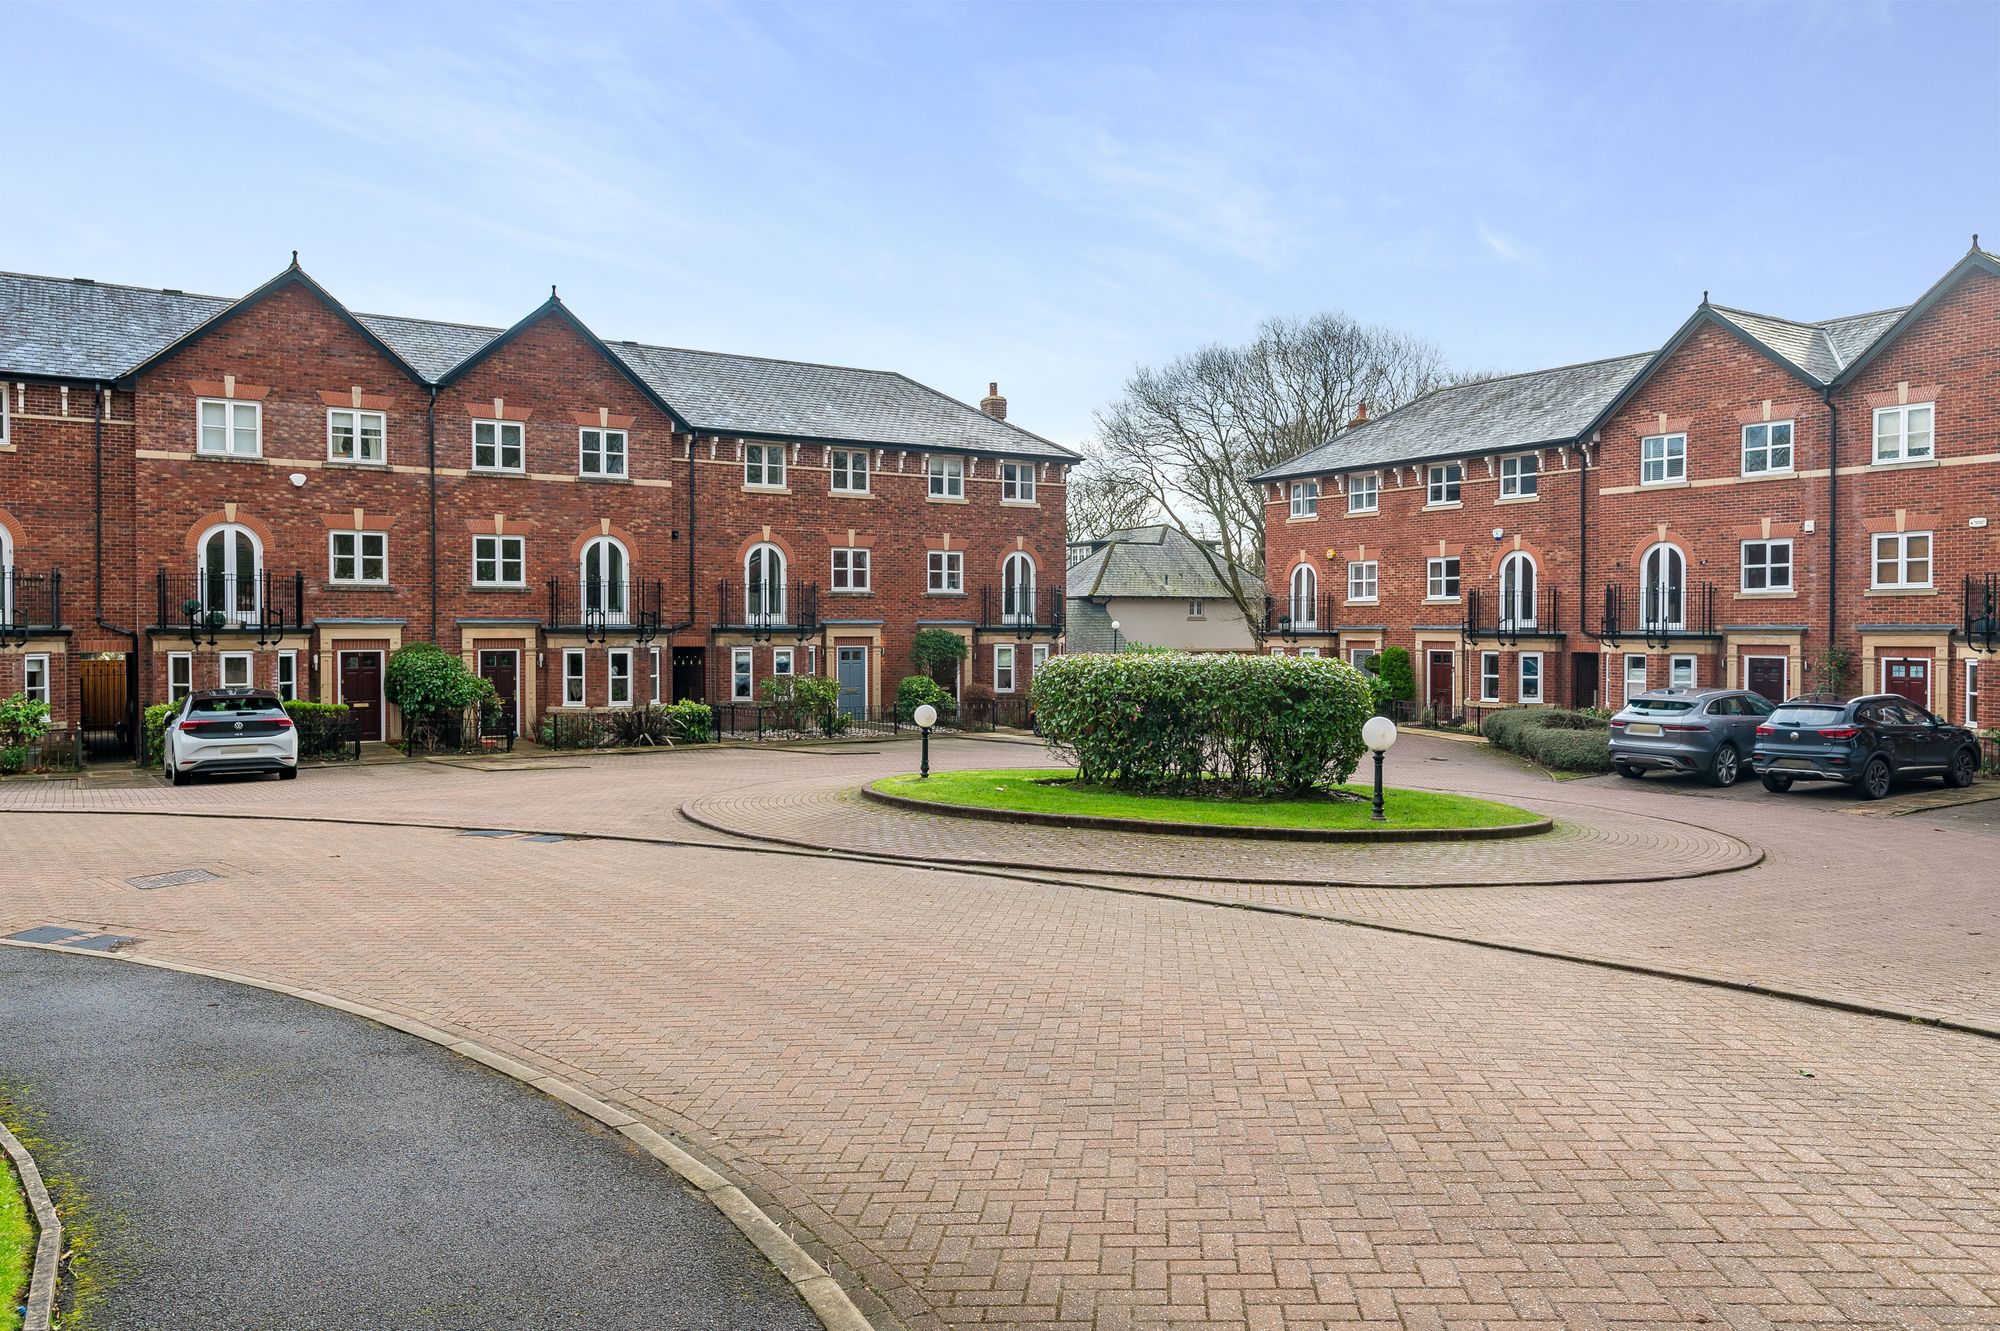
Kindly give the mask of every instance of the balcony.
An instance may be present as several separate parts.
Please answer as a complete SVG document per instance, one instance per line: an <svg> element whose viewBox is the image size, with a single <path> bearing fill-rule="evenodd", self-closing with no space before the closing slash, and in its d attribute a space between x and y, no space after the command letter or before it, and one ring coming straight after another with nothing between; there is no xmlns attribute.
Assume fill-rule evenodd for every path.
<svg viewBox="0 0 2000 1331"><path fill-rule="evenodd" d="M1542 587L1536 596L1528 614L1520 614L1522 607L1508 604L1506 597L1490 597L1475 588L1464 592L1463 638L1468 645L1490 640L1500 645L1513 646L1523 638L1557 638L1565 636L1560 588Z"/></svg>
<svg viewBox="0 0 2000 1331"><path fill-rule="evenodd" d="M1964 580L1962 630L1966 644L1976 650L1986 652L2000 651L2000 573L1989 573L1981 575L1967 575Z"/></svg>
<svg viewBox="0 0 2000 1331"><path fill-rule="evenodd" d="M1647 647L1664 650L1681 641L1718 637L1714 621L1715 586L1711 582L1690 586L1668 585L1606 585L1600 616L1585 632L1607 648L1616 648L1629 640L1642 639Z"/></svg>
<svg viewBox="0 0 2000 1331"><path fill-rule="evenodd" d="M1292 641L1304 635L1331 635L1337 632L1341 599L1334 593L1320 593L1308 599L1267 595L1265 601L1264 632L1268 635L1275 634Z"/></svg>
<svg viewBox="0 0 2000 1331"><path fill-rule="evenodd" d="M544 628L554 632L583 632L587 641L605 641L614 636L631 638L638 644L650 643L657 637L662 622L663 581L638 578L616 581L580 576L553 576L548 581L548 611Z"/></svg>
<svg viewBox="0 0 2000 1331"><path fill-rule="evenodd" d="M156 632L185 632L191 642L215 644L222 634L256 634L259 645L269 645L304 628L305 575L300 570L286 574L264 569L245 575L211 572L174 573L163 568L157 571L157 607L154 628Z"/></svg>
<svg viewBox="0 0 2000 1331"><path fill-rule="evenodd" d="M760 640L788 635L802 641L816 634L821 626L818 610L819 584L796 580L780 583L741 583L729 581L719 582L715 629L719 633L747 633Z"/></svg>
<svg viewBox="0 0 2000 1331"><path fill-rule="evenodd" d="M1024 640L1038 634L1057 635L1063 633L1066 589L1062 587L1027 588L984 586L979 591L979 628L983 631L1011 631Z"/></svg>
<svg viewBox="0 0 2000 1331"><path fill-rule="evenodd" d="M0 567L0 645L24 645L29 634L59 631L62 627L61 572L33 573L11 567Z"/></svg>

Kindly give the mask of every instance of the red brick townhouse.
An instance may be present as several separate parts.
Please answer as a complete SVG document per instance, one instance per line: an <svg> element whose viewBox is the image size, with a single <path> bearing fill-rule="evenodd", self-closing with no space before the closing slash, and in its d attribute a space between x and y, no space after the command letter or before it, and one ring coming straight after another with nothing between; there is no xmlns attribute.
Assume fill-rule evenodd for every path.
<svg viewBox="0 0 2000 1331"><path fill-rule="evenodd" d="M131 734L138 706L216 684L251 683L353 705L371 737L397 732L381 694L385 656L407 641L430 640L462 655L529 719L558 708L615 708L683 698L752 699L762 679L791 672L836 678L849 712L877 715L907 672L915 632L941 626L971 644L962 680L1018 692L1062 636L1065 471L1078 455L1008 423L996 387L977 410L893 373L603 341L554 295L507 330L350 312L295 264L242 299L0 273L0 695L26 688L104 748Z"/></svg>
<svg viewBox="0 0 2000 1331"><path fill-rule="evenodd" d="M1444 389L1376 419L1357 421L1333 440L1264 473L1270 650L1365 656L1393 644L1411 650L1421 697L1440 714L1512 704L1612 705L1648 686L1745 686L1774 699L1813 689L1828 647L1847 652L1854 687L1899 692L1950 718L2000 722L2000 259L1976 247L1910 307L1808 324L1704 303L1660 350Z"/></svg>

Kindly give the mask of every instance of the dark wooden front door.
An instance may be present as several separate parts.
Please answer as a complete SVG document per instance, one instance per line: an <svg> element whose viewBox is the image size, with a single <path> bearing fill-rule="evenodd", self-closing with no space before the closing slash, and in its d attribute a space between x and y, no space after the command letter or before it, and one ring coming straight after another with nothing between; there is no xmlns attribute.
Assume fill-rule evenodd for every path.
<svg viewBox="0 0 2000 1331"><path fill-rule="evenodd" d="M1753 656L1745 658L1745 685L1748 690L1775 704L1786 700L1787 664L1785 657Z"/></svg>
<svg viewBox="0 0 2000 1331"><path fill-rule="evenodd" d="M1428 655L1427 699L1429 707L1438 719L1452 717L1457 711L1455 680L1455 653L1448 650L1431 650Z"/></svg>
<svg viewBox="0 0 2000 1331"><path fill-rule="evenodd" d="M1598 654L1590 652L1573 653L1572 668L1571 707L1580 709L1597 707L1601 664Z"/></svg>
<svg viewBox="0 0 2000 1331"><path fill-rule="evenodd" d="M518 683L519 653L515 649L500 650L480 650L479 655L479 676L492 685L511 727L518 715ZM482 728L482 734L490 734L492 730Z"/></svg>
<svg viewBox="0 0 2000 1331"><path fill-rule="evenodd" d="M127 657L89 657L78 661L81 696L80 722L84 746L92 757L130 757L132 748L130 729Z"/></svg>
<svg viewBox="0 0 2000 1331"><path fill-rule="evenodd" d="M383 736L381 689L381 655L373 650L339 653L339 676L340 700L349 706L359 738L366 740L381 740Z"/></svg>
<svg viewBox="0 0 2000 1331"><path fill-rule="evenodd" d="M1884 691L1896 694L1928 709L1930 705L1930 658L1887 658L1882 663Z"/></svg>
<svg viewBox="0 0 2000 1331"><path fill-rule="evenodd" d="M681 647L672 650L672 702L691 699L705 701L706 695L705 672L705 648L697 647L689 648Z"/></svg>

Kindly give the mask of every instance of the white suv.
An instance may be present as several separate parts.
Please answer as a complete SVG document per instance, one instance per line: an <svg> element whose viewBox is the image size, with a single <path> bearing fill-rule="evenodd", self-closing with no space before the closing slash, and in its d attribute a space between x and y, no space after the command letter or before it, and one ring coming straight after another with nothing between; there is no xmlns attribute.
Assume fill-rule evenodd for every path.
<svg viewBox="0 0 2000 1331"><path fill-rule="evenodd" d="M195 775L216 772L275 772L284 780L297 776L298 735L277 694L243 687L194 692L166 719L163 737L165 775L173 785L183 785Z"/></svg>

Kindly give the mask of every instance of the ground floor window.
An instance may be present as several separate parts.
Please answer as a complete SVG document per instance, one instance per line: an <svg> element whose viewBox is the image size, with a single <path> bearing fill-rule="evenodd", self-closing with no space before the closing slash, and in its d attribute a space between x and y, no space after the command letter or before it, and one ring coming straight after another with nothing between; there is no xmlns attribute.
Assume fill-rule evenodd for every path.
<svg viewBox="0 0 2000 1331"><path fill-rule="evenodd" d="M649 665L650 673L650 702L658 706L662 701L661 663L662 657L661 649L656 646L649 649L650 657Z"/></svg>
<svg viewBox="0 0 2000 1331"><path fill-rule="evenodd" d="M1015 689L1015 669L1016 649L1013 645L1001 644L994 647L994 686L996 693L1012 693Z"/></svg>
<svg viewBox="0 0 2000 1331"><path fill-rule="evenodd" d="M608 653L608 704L613 707L629 707L632 702L632 677L633 655L631 649L611 649Z"/></svg>
<svg viewBox="0 0 2000 1331"><path fill-rule="evenodd" d="M1498 652L1489 651L1480 653L1480 700L1484 702L1499 701L1501 684L1500 657Z"/></svg>
<svg viewBox="0 0 2000 1331"><path fill-rule="evenodd" d="M1518 699L1522 704L1543 702L1543 654L1539 652L1523 652L1518 659Z"/></svg>
<svg viewBox="0 0 2000 1331"><path fill-rule="evenodd" d="M753 668L753 651L748 648L737 648L732 651L732 675L731 698L736 701L748 701L754 697Z"/></svg>
<svg viewBox="0 0 2000 1331"><path fill-rule="evenodd" d="M168 656L168 690L170 703L179 703L192 692L192 656L187 653L173 653Z"/></svg>
<svg viewBox="0 0 2000 1331"><path fill-rule="evenodd" d="M23 692L29 699L46 704L52 703L50 657L46 654L35 654L24 657L24 681Z"/></svg>
<svg viewBox="0 0 2000 1331"><path fill-rule="evenodd" d="M1282 657L1286 654L1284 648L1280 646L1274 646L1269 649L1269 655Z"/></svg>
<svg viewBox="0 0 2000 1331"><path fill-rule="evenodd" d="M220 659L220 683L222 687L249 687L253 682L254 671L252 654L239 652L223 653Z"/></svg>
<svg viewBox="0 0 2000 1331"><path fill-rule="evenodd" d="M563 707L580 707L585 705L586 699L585 670L585 652L580 649L565 649L563 655Z"/></svg>
<svg viewBox="0 0 2000 1331"><path fill-rule="evenodd" d="M795 673L795 661L794 648L778 648L773 650L772 674L778 677L789 677Z"/></svg>
<svg viewBox="0 0 2000 1331"><path fill-rule="evenodd" d="M1979 662L1968 660L1965 664L1965 686L1964 690L1965 708L1961 723L1969 727L1978 725L1979 716Z"/></svg>
<svg viewBox="0 0 2000 1331"><path fill-rule="evenodd" d="M1046 644L1037 644L1031 648L1031 670L1038 670L1048 659L1050 652L1050 647Z"/></svg>
<svg viewBox="0 0 2000 1331"><path fill-rule="evenodd" d="M1670 688L1692 688L1696 686L1696 661L1693 655L1676 655L1670 658Z"/></svg>
<svg viewBox="0 0 2000 1331"><path fill-rule="evenodd" d="M1627 654L1624 659L1624 698L1627 702L1647 690L1647 657L1642 654Z"/></svg>
<svg viewBox="0 0 2000 1331"><path fill-rule="evenodd" d="M1320 649L1316 647L1303 647L1299 649L1298 655L1302 658L1319 658L1321 654Z"/></svg>
<svg viewBox="0 0 2000 1331"><path fill-rule="evenodd" d="M292 650L279 653L277 660L277 690L281 699L288 701L298 700L297 677L297 653Z"/></svg>
<svg viewBox="0 0 2000 1331"><path fill-rule="evenodd" d="M1371 675L1376 674L1376 664L1379 653L1378 649L1372 646L1350 648L1348 652L1349 663L1355 668Z"/></svg>

